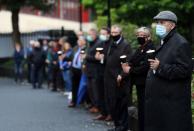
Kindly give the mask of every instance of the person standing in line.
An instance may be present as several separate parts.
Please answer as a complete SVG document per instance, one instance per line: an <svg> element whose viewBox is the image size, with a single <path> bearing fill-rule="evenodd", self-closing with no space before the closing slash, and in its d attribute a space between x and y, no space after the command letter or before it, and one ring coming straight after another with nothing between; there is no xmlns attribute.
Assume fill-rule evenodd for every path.
<svg viewBox="0 0 194 131"><path fill-rule="evenodd" d="M129 42L128 44L122 35L122 29L121 27L117 25L113 25L111 28L111 36L113 41L112 41L107 53L105 70L104 79L105 84L104 85L106 89L107 87L107 94L106 92L107 98L107 102L114 124L115 128L107 130L110 131L127 131L128 129L128 114L129 88L129 78L120 80L119 77L123 72L122 71L120 56L125 55L126 55L126 59L130 59L132 51Z"/></svg>
<svg viewBox="0 0 194 131"><path fill-rule="evenodd" d="M106 89L106 87L104 85L104 72L106 64L106 58L108 50L110 46L111 41L110 36L110 29L106 27L102 27L104 28L101 28L99 38L101 42L97 47L103 49L103 51L101 52L97 51L95 57L97 61L98 59L98 66L97 70L98 74L97 81L99 92L99 96L100 110L100 114L93 119L97 120L102 120L109 121L111 120L110 111L108 111L107 102L107 95L105 95Z"/></svg>
<svg viewBox="0 0 194 131"><path fill-rule="evenodd" d="M59 65L63 76L64 84L65 89L63 90L65 91L64 94L65 95L70 95L70 94L72 90L72 77L71 70L70 70L72 65L73 51L71 47L70 43L66 42L63 45L63 52L64 50L63 55L62 53L59 57Z"/></svg>
<svg viewBox="0 0 194 131"><path fill-rule="evenodd" d="M17 83L19 79L20 84L22 82L23 78L23 71L24 57L24 52L20 44L18 43L15 44L15 49L13 57L14 61L15 65L14 63L15 78L15 82Z"/></svg>
<svg viewBox="0 0 194 131"><path fill-rule="evenodd" d="M191 89L192 67L192 51L191 46L184 37L179 34L176 30L177 24L177 16L173 12L169 11L162 11L153 18L156 20L156 34L161 40L160 44L156 50L155 55L155 59L149 59L150 65L150 69L147 76L146 83L145 106L145 131L193 131L192 123L191 100Z"/></svg>
<svg viewBox="0 0 194 131"><path fill-rule="evenodd" d="M138 126L139 131L144 131L144 120L145 94L145 83L147 75L147 73L149 69L149 64L146 52L149 50L155 50L154 46L151 40L151 33L149 28L145 27L139 27L136 32L137 40L139 47L135 52L132 57L129 61L129 63L123 63L122 66L123 72L129 75L131 79L131 89L130 96L132 99L132 90L134 84L136 86L138 102Z"/></svg>
<svg viewBox="0 0 194 131"><path fill-rule="evenodd" d="M72 72L72 99L69 105L67 106L71 108L72 108L76 107L77 99L77 97L79 86L82 73L81 67L82 69L81 54L81 50L85 45L86 43L82 40L84 36L80 36L82 35L78 36L77 46L74 49L73 55L72 66L71 70Z"/></svg>
<svg viewBox="0 0 194 131"><path fill-rule="evenodd" d="M34 44L34 49L31 55L30 54L30 59L32 66L31 64L32 71L32 75L31 73L32 77L31 77L32 79L32 85L34 89L39 88L39 89L42 88L43 74L43 66L45 62L46 57L44 52L42 50L39 42L37 40Z"/></svg>
<svg viewBox="0 0 194 131"><path fill-rule="evenodd" d="M87 83L88 91L88 95L91 101L91 103L92 107L88 110L92 113L98 113L99 111L99 105L100 107L99 98L99 88L97 84L97 80L98 74L97 70L99 62L99 61L95 59L96 49L97 46L99 45L100 41L97 34L97 30L95 29L90 29L87 36L88 46L88 48L85 60L86 60L86 73L88 80L87 78L88 85Z"/></svg>

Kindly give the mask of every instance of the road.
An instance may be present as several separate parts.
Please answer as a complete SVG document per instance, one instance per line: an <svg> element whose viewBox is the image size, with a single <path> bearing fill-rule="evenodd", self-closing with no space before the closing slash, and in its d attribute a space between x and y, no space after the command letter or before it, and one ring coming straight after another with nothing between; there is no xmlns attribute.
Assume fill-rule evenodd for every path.
<svg viewBox="0 0 194 131"><path fill-rule="evenodd" d="M83 108L79 108L71 109L67 107L68 103L67 99L61 94L56 92L52 92L45 88L43 89L31 89L31 85L25 84L15 84L13 80L6 78L0 78L0 131L106 131L109 127L106 123L102 122L94 121L91 119L95 116L89 113Z"/></svg>

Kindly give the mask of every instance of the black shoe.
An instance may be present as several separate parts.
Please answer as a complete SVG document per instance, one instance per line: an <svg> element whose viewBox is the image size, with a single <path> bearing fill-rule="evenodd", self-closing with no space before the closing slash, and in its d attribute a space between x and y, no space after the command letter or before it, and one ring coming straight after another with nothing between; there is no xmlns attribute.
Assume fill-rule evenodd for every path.
<svg viewBox="0 0 194 131"><path fill-rule="evenodd" d="M111 128L113 129L109 129L106 131L116 131L116 128Z"/></svg>

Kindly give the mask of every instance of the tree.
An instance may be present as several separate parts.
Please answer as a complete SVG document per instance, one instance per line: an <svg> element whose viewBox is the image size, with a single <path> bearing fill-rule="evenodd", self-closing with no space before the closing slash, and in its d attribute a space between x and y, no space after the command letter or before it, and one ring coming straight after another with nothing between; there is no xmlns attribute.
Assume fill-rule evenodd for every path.
<svg viewBox="0 0 194 131"><path fill-rule="evenodd" d="M153 18L159 11L166 10L170 10L176 13L178 17L178 28L183 35L191 42L194 43L194 20L192 16L193 16L194 12L194 7L193 0L118 0L111 0L111 9L113 16L112 15L112 20L113 22L122 23L131 23L140 26L144 25L145 26L151 26L151 23L154 23ZM108 14L106 13L107 9L106 0L83 0L83 4L84 3L86 7L94 8L95 11L96 9L97 18L96 16L97 21L101 19L102 15L104 17Z"/></svg>
<svg viewBox="0 0 194 131"><path fill-rule="evenodd" d="M19 27L19 13L21 8L25 6L33 7L35 9L39 9L45 11L49 9L50 5L49 5L43 0L0 0L0 4L1 8L5 9L10 10L12 14L11 18L12 24L13 34L12 32L14 45L16 43L17 43L21 44L21 41Z"/></svg>

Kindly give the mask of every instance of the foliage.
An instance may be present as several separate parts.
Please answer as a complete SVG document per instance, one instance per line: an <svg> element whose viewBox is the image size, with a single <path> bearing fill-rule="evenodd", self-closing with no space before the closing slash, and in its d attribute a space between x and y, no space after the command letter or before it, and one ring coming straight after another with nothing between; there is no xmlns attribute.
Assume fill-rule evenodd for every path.
<svg viewBox="0 0 194 131"><path fill-rule="evenodd" d="M10 10L12 14L11 18L12 22L13 34L13 43L17 43L21 44L20 32L19 29L19 13L21 8L25 6L27 6L31 7L35 9L38 9L43 11L47 11L50 7L52 5L50 5L46 3L45 4L45 0L0 0L0 10L1 8L5 9Z"/></svg>
<svg viewBox="0 0 194 131"><path fill-rule="evenodd" d="M129 23L133 25L142 26L146 26L151 27L151 26L154 21L153 22L153 18L159 11L166 10L170 10L176 13L178 17L178 29L180 33L187 38L190 42L194 43L194 20L192 16L193 16L194 12L194 7L193 0L141 0L111 0L111 18L113 23L119 23L124 24L127 26ZM87 7L93 8L94 11L95 9L96 15L96 19L97 23L105 24L106 19L105 18L107 14L107 1L109 0L83 0L83 4ZM134 31L132 30L128 30L127 34L132 34L130 33ZM132 39L134 38L130 38L128 39ZM127 25L125 24L128 23Z"/></svg>

